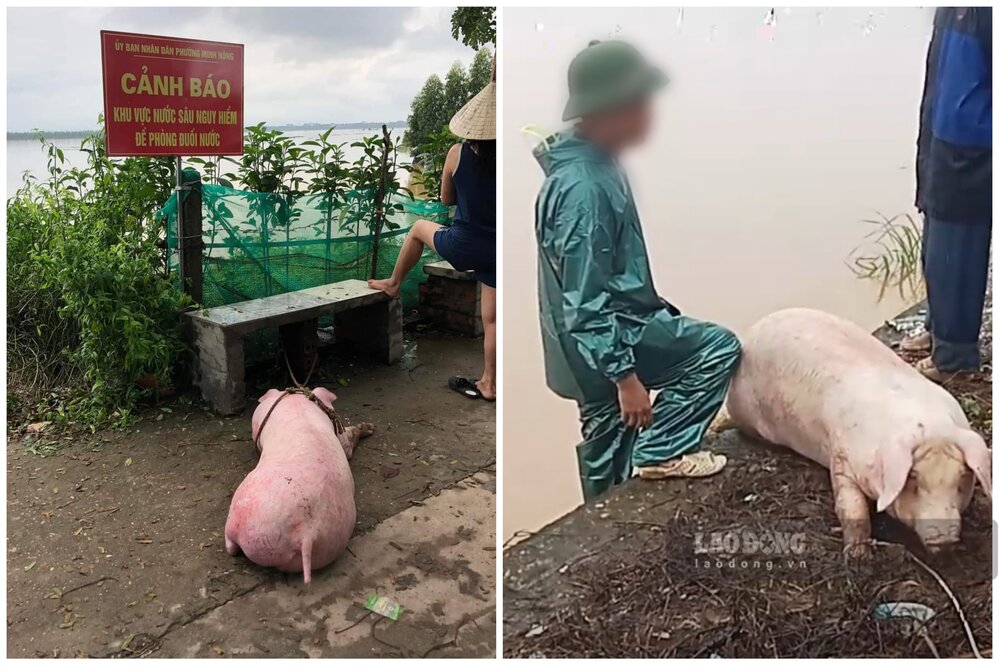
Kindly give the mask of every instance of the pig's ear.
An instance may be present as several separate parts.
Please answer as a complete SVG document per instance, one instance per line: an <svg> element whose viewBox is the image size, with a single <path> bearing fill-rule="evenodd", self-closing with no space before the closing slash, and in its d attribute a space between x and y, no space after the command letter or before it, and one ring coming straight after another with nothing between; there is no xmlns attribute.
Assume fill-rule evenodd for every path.
<svg viewBox="0 0 999 666"><path fill-rule="evenodd" d="M874 488L877 493L877 512L883 512L896 500L904 488L913 464L913 453L912 448L901 443L890 443L879 448L875 456L874 483Z"/></svg>
<svg viewBox="0 0 999 666"><path fill-rule="evenodd" d="M971 469L988 497L992 499L991 472L991 454L982 437L972 430L962 430L955 440L958 447L963 453L966 465Z"/></svg>
<svg viewBox="0 0 999 666"><path fill-rule="evenodd" d="M277 390L278 389L271 388L264 394L258 398L258 403L263 403L276 397L276 396L282 392Z"/></svg>
<svg viewBox="0 0 999 666"><path fill-rule="evenodd" d="M318 387L313 389L313 393L322 403L328 407L332 407L332 402L337 399L335 394L323 387Z"/></svg>

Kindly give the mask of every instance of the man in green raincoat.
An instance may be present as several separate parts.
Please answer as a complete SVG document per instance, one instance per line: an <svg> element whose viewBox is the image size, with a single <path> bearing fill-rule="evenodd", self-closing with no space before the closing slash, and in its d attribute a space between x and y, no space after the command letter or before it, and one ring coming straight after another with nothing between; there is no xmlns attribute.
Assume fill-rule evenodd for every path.
<svg viewBox="0 0 999 666"><path fill-rule="evenodd" d="M653 284L643 233L628 182L616 159L624 150L644 142L651 126L651 94L667 82L664 73L647 63L635 48L622 41L593 42L575 57L568 72L570 97L562 119L575 121L574 127L546 139L534 152L547 176L536 203L536 233L539 255L540 314L548 386L556 393L579 404L583 442L576 448L584 496L588 500L631 477L635 468L642 478L697 477L718 473L726 463L725 457L698 450L702 438L721 405L741 352L736 335L719 326L685 317L658 295ZM649 392L659 390L653 402Z"/></svg>

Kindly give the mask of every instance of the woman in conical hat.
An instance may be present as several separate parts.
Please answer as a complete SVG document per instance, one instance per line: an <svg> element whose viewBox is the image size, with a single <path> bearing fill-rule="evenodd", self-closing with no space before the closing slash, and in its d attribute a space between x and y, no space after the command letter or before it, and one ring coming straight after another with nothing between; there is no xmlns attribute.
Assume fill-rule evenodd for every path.
<svg viewBox="0 0 999 666"><path fill-rule="evenodd" d="M494 55L492 81L461 108L452 118L449 124L450 132L465 140L450 148L445 160L441 182L441 203L457 206L452 225L446 227L427 220L419 220L411 228L401 249L392 274L387 280L369 280L369 286L396 297L404 279L421 257L424 247L428 246L458 270L471 270L481 285L481 312L484 336L484 371L479 380L456 377L449 378L449 386L468 398L495 400L496 343L496 92Z"/></svg>

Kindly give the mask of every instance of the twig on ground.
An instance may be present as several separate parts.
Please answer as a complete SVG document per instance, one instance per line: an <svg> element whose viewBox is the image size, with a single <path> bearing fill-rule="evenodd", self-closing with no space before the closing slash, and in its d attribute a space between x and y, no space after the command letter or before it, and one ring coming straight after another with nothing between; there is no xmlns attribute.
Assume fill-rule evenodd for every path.
<svg viewBox="0 0 999 666"><path fill-rule="evenodd" d="M335 634L340 634L350 630L360 624L369 617L370 617L373 611L369 609L364 610L368 611L357 620L344 628L340 629L334 631Z"/></svg>
<svg viewBox="0 0 999 666"><path fill-rule="evenodd" d="M907 551L908 556L929 573L940 585L951 601L956 611L963 626L973 652L976 658L980 659L984 658L980 652L972 631L959 602L949 587L940 575L934 570L913 554Z"/></svg>
<svg viewBox="0 0 999 666"><path fill-rule="evenodd" d="M109 576L104 576L99 578L81 585L77 586L61 592L59 596L60 599L71 593L85 588L99 583L108 580L117 580L116 578Z"/></svg>

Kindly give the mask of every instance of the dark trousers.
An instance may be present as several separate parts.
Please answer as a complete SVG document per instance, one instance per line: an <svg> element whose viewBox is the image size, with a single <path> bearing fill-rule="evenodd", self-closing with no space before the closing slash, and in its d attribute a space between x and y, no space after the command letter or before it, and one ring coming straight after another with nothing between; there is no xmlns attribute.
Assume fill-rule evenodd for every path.
<svg viewBox="0 0 999 666"><path fill-rule="evenodd" d="M922 257L928 304L925 327L933 336L933 363L940 371L978 370L980 366L979 340L988 275L991 238L991 221L951 222L925 216L922 244Z"/></svg>

